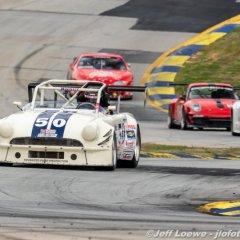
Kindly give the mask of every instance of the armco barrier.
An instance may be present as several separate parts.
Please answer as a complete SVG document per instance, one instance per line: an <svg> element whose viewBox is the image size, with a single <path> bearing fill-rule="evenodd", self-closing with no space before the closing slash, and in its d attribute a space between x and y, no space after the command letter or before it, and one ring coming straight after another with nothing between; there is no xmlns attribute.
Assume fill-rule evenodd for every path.
<svg viewBox="0 0 240 240"><path fill-rule="evenodd" d="M174 87L169 87L169 82L174 82L177 73L188 59L195 54L201 49L205 46L209 45L222 37L236 28L240 27L240 14L234 17L216 25L210 28L188 40L182 43L174 48L169 50L163 54L152 64L149 67L145 72L142 79L142 84L148 85L148 103L161 110L167 113L169 102L176 96Z"/></svg>

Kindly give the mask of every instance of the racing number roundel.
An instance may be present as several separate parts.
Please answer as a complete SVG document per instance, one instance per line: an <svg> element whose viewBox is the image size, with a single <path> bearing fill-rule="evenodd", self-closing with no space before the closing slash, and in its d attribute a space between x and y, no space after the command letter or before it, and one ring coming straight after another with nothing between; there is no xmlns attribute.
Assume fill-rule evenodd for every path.
<svg viewBox="0 0 240 240"><path fill-rule="evenodd" d="M49 119L47 118L40 118L36 120L35 125L35 126L40 127L42 127L47 126ZM66 120L64 119L54 119L52 123L53 126L56 127L60 127L58 128L65 126L66 124Z"/></svg>

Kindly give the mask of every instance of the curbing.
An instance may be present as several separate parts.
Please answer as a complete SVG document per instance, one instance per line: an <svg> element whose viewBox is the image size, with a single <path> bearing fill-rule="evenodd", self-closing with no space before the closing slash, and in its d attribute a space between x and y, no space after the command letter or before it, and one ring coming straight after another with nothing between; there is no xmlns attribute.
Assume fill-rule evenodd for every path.
<svg viewBox="0 0 240 240"><path fill-rule="evenodd" d="M148 88L148 103L164 112L168 112L168 105L171 100L176 97L174 88L169 86L169 82L174 82L177 73L183 66L186 61L204 47L213 43L214 42L240 26L240 15L238 15L214 26L197 35L194 37L167 51L158 58L155 62L151 64L145 72L142 79L142 85L146 85ZM196 210L202 213L221 216L231 216L240 217L240 201L226 201L224 202L213 202L202 205ZM147 155L151 155L157 157L171 158L190 157L188 156L182 156L178 154L152 153L147 153ZM240 160L238 157L228 158L223 157L225 159ZM202 158L199 156L189 156L195 158Z"/></svg>
<svg viewBox="0 0 240 240"><path fill-rule="evenodd" d="M202 213L205 213L213 215L222 216L231 216L240 217L240 201L223 201L221 202L214 202L205 204L200 206L200 207L196 210Z"/></svg>
<svg viewBox="0 0 240 240"><path fill-rule="evenodd" d="M211 44L224 36L228 33L239 27L240 27L240 15L236 16L218 24L210 28L190 39L167 51L158 58L155 62L151 64L145 72L142 79L142 85L148 86L148 103L153 106L165 112L169 111L168 110L168 105L171 100L176 97L174 87L169 87L169 83L174 81L178 71L181 69L186 61L200 50L206 46Z"/></svg>
<svg viewBox="0 0 240 240"><path fill-rule="evenodd" d="M155 158L175 158L173 159L189 158L204 159L211 160L215 159L230 160L240 160L240 157L238 156L218 156L214 158L212 157L208 157L197 155L178 153L166 153L156 152L152 152L142 151L141 149L141 157L145 157L150 158L148 157Z"/></svg>

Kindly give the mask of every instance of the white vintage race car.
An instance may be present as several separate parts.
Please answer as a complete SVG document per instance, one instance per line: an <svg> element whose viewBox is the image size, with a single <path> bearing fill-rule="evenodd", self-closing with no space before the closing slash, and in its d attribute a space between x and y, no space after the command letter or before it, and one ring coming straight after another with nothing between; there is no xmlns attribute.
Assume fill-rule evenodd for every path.
<svg viewBox="0 0 240 240"><path fill-rule="evenodd" d="M133 115L129 113L115 113L116 106L108 106L108 87L103 83L90 81L76 80L50 80L37 84L30 84L28 89L29 95L29 103L22 108L21 102L14 102L22 111L13 114L5 118L0 120L0 162L9 163L65 165L92 166L102 166L114 170L118 163L123 163L127 167L136 167L138 163L140 154L141 140L139 125ZM137 91L144 91L144 87L138 87ZM126 89L134 91L134 87ZM125 89L117 89L121 91Z"/></svg>
<svg viewBox="0 0 240 240"><path fill-rule="evenodd" d="M231 132L233 136L240 136L240 100L236 101L232 106L231 115Z"/></svg>

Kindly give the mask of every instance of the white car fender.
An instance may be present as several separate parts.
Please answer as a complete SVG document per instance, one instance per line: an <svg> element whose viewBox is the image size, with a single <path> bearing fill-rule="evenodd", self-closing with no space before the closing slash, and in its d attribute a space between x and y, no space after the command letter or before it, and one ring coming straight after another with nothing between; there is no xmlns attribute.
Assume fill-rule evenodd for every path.
<svg viewBox="0 0 240 240"><path fill-rule="evenodd" d="M120 114L116 115L111 115L104 118L103 117L103 121L104 121L114 127L115 126L118 124L122 123L126 118L126 114Z"/></svg>

